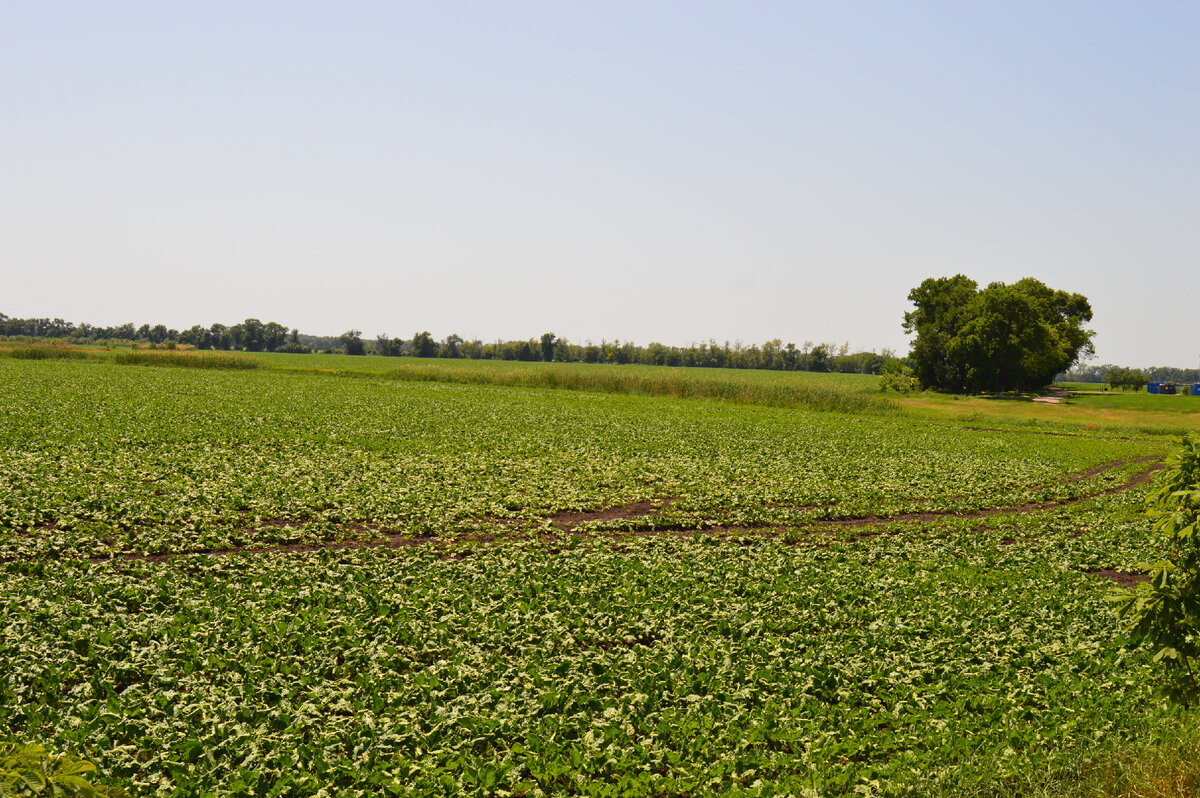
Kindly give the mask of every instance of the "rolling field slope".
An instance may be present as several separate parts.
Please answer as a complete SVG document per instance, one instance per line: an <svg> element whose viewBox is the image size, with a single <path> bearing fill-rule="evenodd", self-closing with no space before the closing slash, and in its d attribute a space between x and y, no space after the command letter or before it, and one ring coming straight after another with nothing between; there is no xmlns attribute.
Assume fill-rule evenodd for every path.
<svg viewBox="0 0 1200 798"><path fill-rule="evenodd" d="M1170 441L1159 436L1040 424L958 421L950 414L865 403L855 412L620 392L388 378L387 372L339 380L282 357L257 369L166 369L94 359L0 360L0 604L0 726L17 738L90 757L110 780L147 795L446 795L957 794L1033 790L1033 779L1059 782L1174 720L1154 693L1154 670L1144 653L1127 650L1106 594L1156 554L1140 493ZM825 379L831 390L860 394L870 386Z"/></svg>

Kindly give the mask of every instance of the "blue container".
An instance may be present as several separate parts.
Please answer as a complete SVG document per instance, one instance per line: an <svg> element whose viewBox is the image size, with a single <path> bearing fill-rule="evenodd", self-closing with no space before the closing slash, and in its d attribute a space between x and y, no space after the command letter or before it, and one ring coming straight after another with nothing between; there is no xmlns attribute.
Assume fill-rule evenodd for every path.
<svg viewBox="0 0 1200 798"><path fill-rule="evenodd" d="M1200 396L1200 382L1192 383L1192 387L1191 394L1193 396Z"/></svg>
<svg viewBox="0 0 1200 798"><path fill-rule="evenodd" d="M1160 392L1161 383L1157 382L1150 382L1147 386L1148 393L1153 394L1159 394Z"/></svg>

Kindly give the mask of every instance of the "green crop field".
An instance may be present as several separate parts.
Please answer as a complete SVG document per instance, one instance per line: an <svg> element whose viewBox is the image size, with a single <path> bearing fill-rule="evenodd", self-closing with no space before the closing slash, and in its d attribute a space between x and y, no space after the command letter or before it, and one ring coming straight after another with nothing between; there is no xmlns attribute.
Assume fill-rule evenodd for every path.
<svg viewBox="0 0 1200 798"><path fill-rule="evenodd" d="M1066 795L1116 758L1188 723L1158 697L1149 655L1127 647L1107 594L1157 554L1141 495L1170 438L1064 419L970 418L875 393L873 378L542 364L449 364L328 356L264 356L251 367L163 368L193 354L127 360L98 352L86 357L0 358L0 727L11 738L90 758L105 781L140 795Z"/></svg>

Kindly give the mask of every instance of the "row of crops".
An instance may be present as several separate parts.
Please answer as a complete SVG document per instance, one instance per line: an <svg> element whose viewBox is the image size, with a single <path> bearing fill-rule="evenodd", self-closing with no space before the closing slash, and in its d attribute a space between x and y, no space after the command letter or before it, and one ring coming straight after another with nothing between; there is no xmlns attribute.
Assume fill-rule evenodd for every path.
<svg viewBox="0 0 1200 798"><path fill-rule="evenodd" d="M1130 571L1155 553L1137 491L1119 491L1163 445L1081 431L978 430L895 413L847 415L621 395L327 377L271 370L203 371L134 367L96 361L0 361L0 726L14 738L89 757L109 780L144 795L478 795L926 794L1014 783L1030 772L1051 773L1124 742L1164 716L1148 656L1125 648L1100 570ZM556 526L555 517L641 502L654 511ZM403 548L330 548L327 543L402 541ZM312 551L256 551L305 543Z"/></svg>
<svg viewBox="0 0 1200 798"><path fill-rule="evenodd" d="M1099 463L1125 462L1148 453L1147 443L1088 435L1000 434L890 416L846 415L613 395L326 378L279 373L149 369L70 361L27 362L0 359L4 390L0 419L0 555L151 553L377 536L379 529L407 536L538 531L556 512L592 510L652 499L667 505L651 516L615 524L624 529L701 530L718 526L800 528L821 520L920 512L961 512L1075 498L1127 480L1136 464L1068 482Z"/></svg>
<svg viewBox="0 0 1200 798"><path fill-rule="evenodd" d="M732 547L656 538L612 546L583 543L549 554L541 543L498 544L447 558L433 548L186 559L171 564L8 563L1 595L12 608L0 638L5 657L0 693L4 727L88 754L148 794L376 794L385 787L402 794L520 793L697 794L771 785L776 791L832 793L872 784L921 790L987 766L1010 776L1054 758L1075 756L1140 721L1151 702L1146 661L1128 658L1115 639L1098 577L1003 552L998 533L963 543L913 536L870 546L812 549L764 542Z"/></svg>

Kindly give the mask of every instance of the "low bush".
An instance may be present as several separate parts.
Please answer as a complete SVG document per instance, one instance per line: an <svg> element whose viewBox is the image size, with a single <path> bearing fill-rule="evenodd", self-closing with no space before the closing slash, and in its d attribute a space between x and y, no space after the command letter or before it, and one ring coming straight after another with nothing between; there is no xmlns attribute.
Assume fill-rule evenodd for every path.
<svg viewBox="0 0 1200 798"><path fill-rule="evenodd" d="M1155 520L1155 530L1162 536L1166 559L1152 565L1152 579L1132 590L1122 591L1118 598L1123 616L1129 619L1133 642L1150 646L1154 651L1154 660L1165 667L1166 694L1187 707L1200 699L1200 674L1196 673L1200 660L1200 438L1185 434L1180 450L1167 457L1162 474L1148 497L1148 515Z"/></svg>
<svg viewBox="0 0 1200 798"><path fill-rule="evenodd" d="M89 761L70 755L60 755L49 752L41 745L5 742L0 744L0 796L19 798L27 796L80 796L84 798L117 798L127 796L121 788L105 787L92 783L89 778L98 770Z"/></svg>

